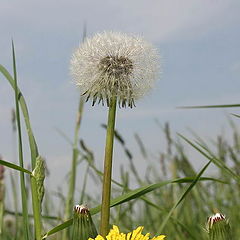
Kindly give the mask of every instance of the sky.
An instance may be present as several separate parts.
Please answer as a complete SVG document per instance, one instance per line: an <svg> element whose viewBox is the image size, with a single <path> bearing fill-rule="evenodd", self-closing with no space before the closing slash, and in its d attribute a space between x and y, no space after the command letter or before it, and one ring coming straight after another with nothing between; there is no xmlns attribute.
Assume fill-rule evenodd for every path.
<svg viewBox="0 0 240 240"><path fill-rule="evenodd" d="M59 133L59 129L72 140L79 96L79 91L72 81L69 71L69 64L72 53L81 43L84 23L87 25L87 36L107 30L138 34L143 37L157 48L161 57L161 65L162 73L153 90L148 96L137 102L137 107L133 109L117 109L117 130L121 133L129 147L133 151L140 173L144 171L144 165L133 134L138 133L149 151L153 161L157 160L159 152L164 151L164 137L161 129L156 122L163 126L165 122L169 122L175 136L177 131L190 137L189 129L193 129L198 135L206 139L213 139L219 134L223 132L227 135L231 132L227 118L230 113L239 113L239 109L177 110L178 106L239 103L240 75L240 51L239 44L240 40L239 21L240 1L236 0L148 0L96 1L98 0L78 1L68 0L16 1L2 0L0 10L0 63L12 73L11 52L11 39L14 40L17 62L18 82L28 105L31 123L40 153L46 159L50 175L47 180L51 189L66 185L66 171L71 167L71 147ZM90 102L84 105L84 115L79 135L94 152L97 166L101 169L104 153L105 131L100 125L106 122L107 108L100 106L91 107ZM16 139L12 133L11 118L11 110L14 106L14 94L4 77L0 74L0 153L3 158L9 161L16 162ZM119 167L122 163L127 170L128 166L120 145L116 143L114 159L114 177L118 178ZM24 127L24 156L28 164L30 158L25 129ZM194 155L193 162L200 166L198 155ZM83 169L78 169L80 176Z"/></svg>

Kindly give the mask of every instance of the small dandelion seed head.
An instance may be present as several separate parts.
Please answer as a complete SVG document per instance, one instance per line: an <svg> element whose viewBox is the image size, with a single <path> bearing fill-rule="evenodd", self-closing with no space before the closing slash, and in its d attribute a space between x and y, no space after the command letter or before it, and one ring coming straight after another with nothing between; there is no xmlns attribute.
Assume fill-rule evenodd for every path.
<svg viewBox="0 0 240 240"><path fill-rule="evenodd" d="M104 32L100 34L97 34L93 37L85 40L85 41L74 53L71 60L70 69L76 83L80 88L82 94L86 96L86 100L93 99L93 106L96 101L108 104L111 97L116 96L118 100L119 106L126 107L126 106L133 107L135 101L146 94L153 86L159 75L159 57L155 48L140 37L119 33L111 32Z"/></svg>

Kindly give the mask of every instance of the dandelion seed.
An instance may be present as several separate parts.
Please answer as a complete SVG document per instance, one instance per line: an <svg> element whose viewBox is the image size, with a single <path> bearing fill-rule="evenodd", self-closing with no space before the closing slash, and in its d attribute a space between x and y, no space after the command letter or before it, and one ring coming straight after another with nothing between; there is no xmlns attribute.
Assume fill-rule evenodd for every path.
<svg viewBox="0 0 240 240"><path fill-rule="evenodd" d="M156 50L153 46L142 39L142 38L134 36L129 36L125 34L112 32L104 32L100 34L96 34L93 38L87 39L85 41L74 53L71 60L70 70L76 83L80 88L82 94L86 96L86 101L92 99L92 104L93 106L96 102L109 105L110 99L114 96L116 96L120 107L133 107L136 100L143 96L153 87L154 83L158 77L159 69L159 58Z"/></svg>

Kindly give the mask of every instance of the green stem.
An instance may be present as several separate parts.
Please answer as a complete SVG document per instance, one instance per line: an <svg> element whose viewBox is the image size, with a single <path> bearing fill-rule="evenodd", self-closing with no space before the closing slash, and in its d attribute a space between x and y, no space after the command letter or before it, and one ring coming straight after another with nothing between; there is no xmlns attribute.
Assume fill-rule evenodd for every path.
<svg viewBox="0 0 240 240"><path fill-rule="evenodd" d="M35 167L35 162L38 155L38 150L37 146L32 130L31 126L30 121L28 110L25 99L20 90L15 83L15 80L5 68L0 64L0 71L5 77L6 78L13 89L14 91L18 91L18 101L20 105L25 123L29 141L31 155L32 171Z"/></svg>
<svg viewBox="0 0 240 240"><path fill-rule="evenodd" d="M75 127L74 140L73 144L72 163L71 173L70 178L68 192L65 209L64 219L67 220L70 218L72 209L73 209L73 204L75 187L76 177L77 160L78 154L78 150L77 148L79 136L79 131L81 123L83 110L84 102L84 98L82 97L80 97L79 105L78 106L77 119ZM62 237L63 240L67 240L68 230L64 230ZM86 37L86 27L84 24L83 33L83 42Z"/></svg>
<svg viewBox="0 0 240 240"><path fill-rule="evenodd" d="M3 180L0 180L0 236L2 235L3 231L3 226L4 210L4 205L5 185Z"/></svg>
<svg viewBox="0 0 240 240"><path fill-rule="evenodd" d="M33 214L34 220L35 236L36 240L40 240L42 239L41 236L42 230L41 217L40 202L38 198L37 185L37 184L36 180L34 176L31 176L31 184L32 198Z"/></svg>
<svg viewBox="0 0 240 240"><path fill-rule="evenodd" d="M14 45L12 41L13 66L14 78L15 97L16 115L18 134L18 139L19 159L19 163L22 168L24 168L23 156L22 143L21 126L19 108L19 101L20 93L18 89L17 80L17 74L16 67L15 54ZM23 215L24 229L24 239L28 240L29 238L29 224L28 215L27 196L25 182L25 177L23 172L20 172L20 184L21 188L22 206Z"/></svg>
<svg viewBox="0 0 240 240"><path fill-rule="evenodd" d="M79 136L79 131L81 123L83 110L84 102L84 100L81 96L80 99L78 109L77 118L74 135L73 151L72 156L72 162L71 173L69 182L69 186L67 198L66 202L64 219L67 220L70 218L73 207L73 204L76 179L77 160L78 156L78 150L77 148ZM68 233L68 229L64 230L62 239L64 240L68 239L67 237Z"/></svg>
<svg viewBox="0 0 240 240"><path fill-rule="evenodd" d="M112 164L113 146L114 134L115 120L116 110L116 106L117 98L113 97L110 102L109 108L108 119L107 131L106 138L105 152L104 169L103 183L102 196L101 218L100 229L100 234L104 237L108 234L109 230L110 207L111 189L111 184Z"/></svg>

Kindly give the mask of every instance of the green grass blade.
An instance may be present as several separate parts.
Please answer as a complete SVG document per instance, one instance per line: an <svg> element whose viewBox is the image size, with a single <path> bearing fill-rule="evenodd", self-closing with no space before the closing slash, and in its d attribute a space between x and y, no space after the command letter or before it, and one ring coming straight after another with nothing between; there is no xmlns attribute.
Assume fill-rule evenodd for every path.
<svg viewBox="0 0 240 240"><path fill-rule="evenodd" d="M5 206L5 183L3 179L0 179L0 238L3 234L4 224Z"/></svg>
<svg viewBox="0 0 240 240"><path fill-rule="evenodd" d="M74 199L75 193L76 177L78 153L78 145L79 133L83 112L84 103L84 99L81 95L80 97L78 106L77 117L75 127L73 144L72 155L72 163L70 175L68 190L68 194L66 199L65 208L64 219L66 220L70 218L72 212ZM63 240L67 240L68 238L68 234L67 230L65 230L62 238ZM85 39L86 35L86 29L84 26L83 35L83 40Z"/></svg>
<svg viewBox="0 0 240 240"><path fill-rule="evenodd" d="M38 151L36 143L32 130L30 122L29 117L27 106L24 98L19 88L17 86L18 98L19 104L20 104L23 115L25 122L26 127L29 140L31 155L32 171L35 167L35 164L36 158L38 155ZM3 74L10 84L14 91L16 90L15 86L14 79L6 69L0 63L0 72Z"/></svg>
<svg viewBox="0 0 240 240"><path fill-rule="evenodd" d="M72 153L72 165L70 175L69 184L68 193L66 201L65 210L65 214L64 219L66 220L70 218L73 206L73 203L75 194L76 177L77 165L77 161L79 154L77 144L78 146L79 132L82 116L83 111L84 101L82 97L80 97L79 105L78 108L77 117L74 134L74 139ZM68 234L67 230L66 229L63 234L63 238L61 239L65 240L69 238L67 236Z"/></svg>
<svg viewBox="0 0 240 240"><path fill-rule="evenodd" d="M234 114L230 114L238 118L240 118L240 115Z"/></svg>
<svg viewBox="0 0 240 240"><path fill-rule="evenodd" d="M235 179L236 181L240 183L240 177L235 173L228 167L224 164L224 162L215 157L206 147L200 144L199 144L201 148L202 148L210 154L210 156L207 154L197 146L185 137L180 134L178 134L179 136L193 147L204 156L208 159L212 161L215 165L224 171L229 175Z"/></svg>
<svg viewBox="0 0 240 240"><path fill-rule="evenodd" d="M187 178L182 178L173 180L163 181L159 183L152 184L142 187L139 188L126 193L112 200L111 201L111 207L117 206L118 205L140 197L152 191L164 186L168 184L177 183L189 183L195 181L195 178L193 177L185 177ZM98 206L90 210L92 216L93 215L97 213L100 211L101 205ZM204 181L215 180L217 179L209 178L202 178L199 180Z"/></svg>
<svg viewBox="0 0 240 240"><path fill-rule="evenodd" d="M63 230L72 225L73 221L73 219L69 219L71 220L68 220L61 224L55 227L46 233L42 238L42 240L45 239L50 236L58 232Z"/></svg>
<svg viewBox="0 0 240 240"><path fill-rule="evenodd" d="M87 164L87 168L84 175L82 188L80 196L80 201L78 201L82 204L84 201L86 191L87 185L87 183L89 171L90 166L88 165Z"/></svg>
<svg viewBox="0 0 240 240"><path fill-rule="evenodd" d="M0 160L0 165L4 165L5 166L21 172L26 173L31 175L32 173L28 170L12 163L2 160Z"/></svg>
<svg viewBox="0 0 240 240"><path fill-rule="evenodd" d="M163 229L168 221L170 217L179 204L182 202L187 195L189 193L199 180L202 175L210 164L211 162L210 160L203 168L196 177L190 185L184 192L179 199L174 205L171 209L168 214L164 219L164 220L161 225L159 229L159 232L157 233L161 233L163 230Z"/></svg>
<svg viewBox="0 0 240 240"><path fill-rule="evenodd" d="M10 172L11 182L13 198L13 202L14 210L12 215L14 215L15 216L16 226L14 234L15 234L15 239L18 239L19 226L19 222L18 220L19 218L17 213L18 211L18 205L19 200L17 188L17 182L12 173L12 171ZM8 212L5 208L5 213L9 213Z"/></svg>
<svg viewBox="0 0 240 240"><path fill-rule="evenodd" d="M123 195L111 200L110 206L113 207L118 205L129 201L140 197L147 193L148 193L156 189L164 186L168 184L177 183L188 183L195 182L197 177L185 177L187 178L182 178L178 179L165 181L158 183L148 185L131 191ZM59 225L46 233L43 238L44 239L49 236L54 234L72 225L73 220L71 219ZM200 176L197 180L200 181L215 181L223 183L227 183L220 180L212 178L200 178ZM90 210L91 215L94 215L100 212L101 208L101 204L96 207L91 209Z"/></svg>
<svg viewBox="0 0 240 240"><path fill-rule="evenodd" d="M49 220L53 220L60 221L61 219L61 218L54 216L43 215L42 218ZM20 212L18 212L7 210L5 210L6 213L10 215L13 215L22 216L24 215ZM29 214L29 216L28 214L29 218L33 218L34 217L33 214Z"/></svg>
<svg viewBox="0 0 240 240"><path fill-rule="evenodd" d="M34 221L35 237L36 240L41 240L42 229L41 214L41 205L38 197L37 186L36 178L32 175L31 174L30 181L31 185L32 199L32 205Z"/></svg>
<svg viewBox="0 0 240 240"><path fill-rule="evenodd" d="M210 105L194 106L185 106L179 107L177 108L184 109L195 109L199 108L197 109L204 108L227 108L240 107L240 104L227 104L223 105Z"/></svg>
<svg viewBox="0 0 240 240"><path fill-rule="evenodd" d="M12 48L13 62L14 82L15 95L16 115L17 124L18 134L18 143L19 159L19 163L22 169L23 167L24 169L23 154L22 145L21 126L19 108L19 104L18 99L19 101L19 95L17 81L16 63L15 56L14 45L12 41ZM26 190L24 173L22 172L20 172L20 182L21 188L22 204L23 218L24 234L24 238L27 240L29 239L29 227L28 212L27 195Z"/></svg>

